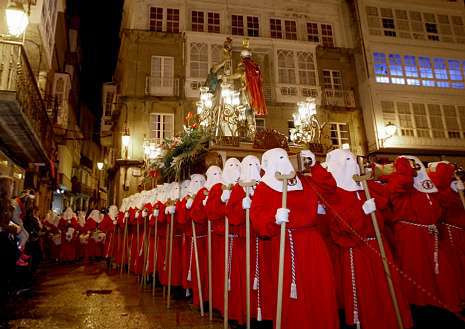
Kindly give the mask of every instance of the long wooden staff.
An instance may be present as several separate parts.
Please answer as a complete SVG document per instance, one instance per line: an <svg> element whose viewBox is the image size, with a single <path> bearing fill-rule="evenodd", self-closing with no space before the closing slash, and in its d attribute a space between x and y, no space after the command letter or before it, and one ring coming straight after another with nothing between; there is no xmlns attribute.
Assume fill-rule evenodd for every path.
<svg viewBox="0 0 465 329"><path fill-rule="evenodd" d="M174 219L174 213L172 213L170 217L170 225L169 244L169 248L168 269L168 282L167 303L167 307L169 310L170 306L171 288L172 263L173 243Z"/></svg>
<svg viewBox="0 0 465 329"><path fill-rule="evenodd" d="M149 271L149 256L150 244L150 240L152 229L153 228L149 225L148 233L147 236L147 240L145 248L145 263L144 267L145 271L144 280L144 287L146 287L149 276L148 269Z"/></svg>
<svg viewBox="0 0 465 329"><path fill-rule="evenodd" d="M108 265L110 273L112 269L112 256L109 251L113 251L113 249L114 237L116 233L116 229L117 225L116 226L115 224L114 229L110 237L110 240L106 251L105 256L109 260ZM112 253L114 252L110 252Z"/></svg>
<svg viewBox="0 0 465 329"><path fill-rule="evenodd" d="M285 222L281 224L280 237L280 245L279 260L278 277L277 298L276 319L276 329L281 329L282 307L283 280L284 257L286 234L286 224ZM295 172L292 172L288 175L284 175L276 171L275 178L282 181L282 208L287 208L287 196L288 180L295 177Z"/></svg>
<svg viewBox="0 0 465 329"><path fill-rule="evenodd" d="M124 267L125 257L127 251L126 249L126 245L128 230L128 218L124 217L125 223L125 224L123 236L123 242L122 249L121 262L120 275L122 275Z"/></svg>
<svg viewBox="0 0 465 329"><path fill-rule="evenodd" d="M169 249L169 240L170 224L168 221L166 224L165 247L165 253L163 265L163 272L166 272L167 266L168 255ZM163 298L165 298L166 290L166 286L163 286Z"/></svg>
<svg viewBox="0 0 465 329"><path fill-rule="evenodd" d="M156 274L158 255L158 219L159 213L158 213L155 219L154 238L154 246L153 265L152 285L152 296L155 296L156 278Z"/></svg>
<svg viewBox="0 0 465 329"><path fill-rule="evenodd" d="M141 256L143 261L142 274L142 279L140 283L140 287L144 287L145 286L146 276L145 278L146 273L145 269L147 256L146 257L147 239L147 222L149 217L148 213L147 215L144 219L144 220L143 241L140 247L139 258L139 260Z"/></svg>
<svg viewBox="0 0 465 329"><path fill-rule="evenodd" d="M140 228L138 216L137 215L136 222L137 226L136 227L136 253L134 263L138 263L137 262L139 258L140 237ZM140 275L138 274L137 274L137 279L138 283L140 279Z"/></svg>
<svg viewBox="0 0 465 329"><path fill-rule="evenodd" d="M246 219L246 329L250 329L250 322L251 318L250 311L250 209L245 209ZM250 182L240 182L240 185L245 189L245 193L247 199L250 194L250 188L253 188L256 184L255 180Z"/></svg>
<svg viewBox="0 0 465 329"><path fill-rule="evenodd" d="M458 189L458 191L462 204L465 210L465 202L464 191L460 189ZM459 181L463 183L458 174L456 173L458 172L454 172L454 175L457 181Z"/></svg>
<svg viewBox="0 0 465 329"><path fill-rule="evenodd" d="M203 300L202 288L200 274L199 260L197 242L197 238L195 224L193 220L192 221L192 229L193 237L192 235L193 240L194 250L195 262L197 277L197 283L199 294L199 300L201 316L203 317L204 315Z"/></svg>
<svg viewBox="0 0 465 329"><path fill-rule="evenodd" d="M403 329L404 328L396 294L387 260L383 242L375 211L370 214L380 252L385 274L388 285L391 298L392 302L394 308L399 329ZM354 175L353 177L354 181L360 182L364 190L365 194L367 200L371 199L371 195L366 181L370 178L370 175L366 174L364 175ZM359 164L361 171L365 168L362 157L358 159L360 159Z"/></svg>
<svg viewBox="0 0 465 329"><path fill-rule="evenodd" d="M208 220L208 232L207 234L208 238L207 244L208 242L208 280L209 308L209 320L212 321L213 319L213 311L212 282L212 238L211 233L212 229L211 222L212 221ZM203 191L207 198L208 196L208 191Z"/></svg>
<svg viewBox="0 0 465 329"><path fill-rule="evenodd" d="M224 231L225 236L224 243L225 243L224 248L224 329L228 329L228 304L229 292L228 290L229 286L228 277L229 251L229 223L228 218L226 215L224 221L225 219L224 226L225 226Z"/></svg>
<svg viewBox="0 0 465 329"><path fill-rule="evenodd" d="M127 274L129 277L130 273L130 265L132 261L132 247L134 236L134 232L132 232L130 242L128 237L128 246L126 247L128 254L128 263ZM129 226L128 229L129 231Z"/></svg>

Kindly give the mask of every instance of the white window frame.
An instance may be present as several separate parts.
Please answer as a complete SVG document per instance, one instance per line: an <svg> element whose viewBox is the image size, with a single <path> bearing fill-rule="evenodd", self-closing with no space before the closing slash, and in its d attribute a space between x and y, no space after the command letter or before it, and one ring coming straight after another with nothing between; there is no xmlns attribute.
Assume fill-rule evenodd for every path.
<svg viewBox="0 0 465 329"><path fill-rule="evenodd" d="M174 63L175 59L174 57L153 55L151 58L151 70L150 74L147 79L147 94L155 96L174 96ZM160 65L159 75L154 73L158 72L154 66L154 61L159 59ZM171 61L171 65L170 65L169 61ZM166 64L168 64L168 68Z"/></svg>
<svg viewBox="0 0 465 329"><path fill-rule="evenodd" d="M317 43L327 47L335 47L335 40L334 25L330 23L326 22L309 21L305 21L305 31L306 39L307 41ZM323 30L322 25L326 25L331 27L331 45L329 46L323 41L324 38L328 38L328 36L327 35L323 35ZM309 24L316 25L317 30L317 34L313 33L309 35L308 26ZM319 39L316 42L315 39Z"/></svg>
<svg viewBox="0 0 465 329"><path fill-rule="evenodd" d="M196 32L213 33L215 34L222 33L222 13L218 11L210 10L203 10L193 9L189 11L189 15L190 30ZM193 25L192 18L192 13L194 12L203 12L203 30L201 31L194 31L192 28L192 23ZM210 32L209 29L210 24L209 24L208 20L208 16L210 13L219 15L219 26L218 24L219 29L218 32ZM195 23L198 24L200 23Z"/></svg>
<svg viewBox="0 0 465 329"><path fill-rule="evenodd" d="M170 138L174 136L174 114L170 113L165 113L151 112L150 115L149 127L150 135L150 139L155 143L159 145L162 143L165 138ZM162 128L160 129L155 129L154 124L157 115L160 119L159 123ZM167 119L169 124L171 124L172 131L167 130L163 129Z"/></svg>
<svg viewBox="0 0 465 329"><path fill-rule="evenodd" d="M147 31L158 32L175 33L179 33L181 30L181 20L182 12L181 8L177 7L164 7L153 5L149 7L148 18L148 24ZM151 8L161 8L162 10L162 24L161 31L153 30L151 30L151 18L150 16L151 12ZM176 32L171 31L167 32L168 20L168 9L173 10L178 10L179 17L178 18L178 31Z"/></svg>
<svg viewBox="0 0 465 329"><path fill-rule="evenodd" d="M380 106L383 124L392 123L399 127L395 135L400 137L421 139L426 140L442 140L461 141L465 140L465 105L441 104L432 102L400 100L402 101L386 100L380 102ZM427 120L427 127L422 126L418 126L415 116L415 110L414 105L419 104L424 110L424 114L419 114ZM455 111L455 116L446 116L444 108L447 106L453 107ZM408 104L409 113L400 113L398 103ZM456 129L449 128L447 118L456 118ZM393 104L393 112L385 112L383 105L384 102ZM439 110L439 115L433 115L431 111ZM407 126L402 124L402 122L411 122Z"/></svg>
<svg viewBox="0 0 465 329"><path fill-rule="evenodd" d="M315 54L315 51L311 49L290 49L280 48L275 50L275 75L277 83L276 88L277 101L284 102L296 102L303 99L301 97L311 97L318 98L318 88L319 84L317 70L317 66ZM315 85L304 84L300 82L299 70L300 70L298 53L310 54L313 60L313 70L304 70L307 71L314 71L315 81ZM284 68L288 70L294 69L295 83L283 82L280 79L280 73L279 58L280 52L288 52L292 53L293 59L293 68Z"/></svg>
<svg viewBox="0 0 465 329"><path fill-rule="evenodd" d="M465 44L465 31L464 16L456 15L451 15L447 13L433 12L427 12L420 10L396 8L392 8L387 6L377 7L368 4L365 8L365 16L367 20L367 28L371 36L387 38L399 38L419 40L429 42L444 42ZM383 19L392 19L394 23L394 29L383 27ZM435 24L437 33L427 31L427 24ZM383 10L392 10L392 18L382 14ZM432 15L432 22L426 19L427 15ZM374 9L374 8L376 8L376 15Z"/></svg>
<svg viewBox="0 0 465 329"><path fill-rule="evenodd" d="M335 148L340 148L345 144L349 144L350 146L350 128L349 123L339 122L330 122L328 123L329 131L329 139L331 143L331 146ZM348 137L342 137L342 132L347 132ZM345 126L348 130L341 130L341 126ZM332 132L336 132L336 136L332 138ZM333 139L337 139L337 144L333 143ZM332 129L335 127L337 129Z"/></svg>
<svg viewBox="0 0 465 329"><path fill-rule="evenodd" d="M284 35L285 31L283 24L283 19L276 17L270 17L268 18L269 28L270 38L275 39L284 39ZM281 37L275 37L272 35L271 20L279 21L279 22Z"/></svg>
<svg viewBox="0 0 465 329"><path fill-rule="evenodd" d="M260 17L256 15L249 15L241 13L236 13L232 12L230 16L231 20L231 34L234 35L240 36L259 37L260 35ZM241 16L242 18L242 23L243 33L242 35L233 33L233 16ZM254 19L256 19L258 23L257 34L257 35L250 33L249 34L249 24L248 22L249 18ZM255 27L251 28L250 29L255 31Z"/></svg>

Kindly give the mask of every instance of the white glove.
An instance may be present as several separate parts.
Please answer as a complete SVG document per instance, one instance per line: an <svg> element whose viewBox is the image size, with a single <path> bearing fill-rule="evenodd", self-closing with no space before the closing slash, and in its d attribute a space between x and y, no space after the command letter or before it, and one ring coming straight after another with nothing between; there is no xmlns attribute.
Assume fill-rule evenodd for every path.
<svg viewBox="0 0 465 329"><path fill-rule="evenodd" d="M203 206L206 206L208 198L208 196L206 197L205 198L202 202Z"/></svg>
<svg viewBox="0 0 465 329"><path fill-rule="evenodd" d="M186 201L186 207L187 209L191 209L191 208L193 204L193 200L194 199L190 198Z"/></svg>
<svg viewBox="0 0 465 329"><path fill-rule="evenodd" d="M153 214L156 218L157 217L159 216L159 209L155 209L153 210Z"/></svg>
<svg viewBox="0 0 465 329"><path fill-rule="evenodd" d="M145 208L142 212L142 216L143 218L147 217L148 213L146 209Z"/></svg>
<svg viewBox="0 0 465 329"><path fill-rule="evenodd" d="M166 216L167 215L169 214L168 210L169 206L164 208L166 209L164 211Z"/></svg>
<svg viewBox="0 0 465 329"><path fill-rule="evenodd" d="M167 210L168 214L173 215L171 214L175 214L176 207L174 206L170 206L166 208L168 209Z"/></svg>
<svg viewBox="0 0 465 329"><path fill-rule="evenodd" d="M457 186L458 190L464 191L465 190L465 186L462 180L458 179L457 182Z"/></svg>
<svg viewBox="0 0 465 329"><path fill-rule="evenodd" d="M245 209L250 209L251 205L251 201L250 197L244 197L242 200L242 208Z"/></svg>
<svg viewBox="0 0 465 329"><path fill-rule="evenodd" d="M138 219L140 211L138 209L135 214L135 219Z"/></svg>
<svg viewBox="0 0 465 329"><path fill-rule="evenodd" d="M324 206L320 203L318 203L317 214L321 215L325 215L326 214L326 210Z"/></svg>
<svg viewBox="0 0 465 329"><path fill-rule="evenodd" d="M279 225L289 222L289 216L290 210L286 208L278 208L276 212L275 219L275 223Z"/></svg>
<svg viewBox="0 0 465 329"><path fill-rule="evenodd" d="M376 208L375 199L373 198L366 200L362 206L362 208L365 214L368 215L376 211Z"/></svg>
<svg viewBox="0 0 465 329"><path fill-rule="evenodd" d="M231 195L231 190L226 189L224 190L223 191L221 197L221 201L224 203L226 203L229 199Z"/></svg>

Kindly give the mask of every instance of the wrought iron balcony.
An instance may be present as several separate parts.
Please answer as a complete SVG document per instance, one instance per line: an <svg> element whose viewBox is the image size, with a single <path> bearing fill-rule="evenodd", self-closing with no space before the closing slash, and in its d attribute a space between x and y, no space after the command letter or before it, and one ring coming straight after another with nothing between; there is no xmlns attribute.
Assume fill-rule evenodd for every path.
<svg viewBox="0 0 465 329"><path fill-rule="evenodd" d="M48 164L54 149L54 139L53 126L49 118L33 72L24 49L22 45L14 42L0 41L0 147L8 156L21 165L25 166L29 163L44 163Z"/></svg>

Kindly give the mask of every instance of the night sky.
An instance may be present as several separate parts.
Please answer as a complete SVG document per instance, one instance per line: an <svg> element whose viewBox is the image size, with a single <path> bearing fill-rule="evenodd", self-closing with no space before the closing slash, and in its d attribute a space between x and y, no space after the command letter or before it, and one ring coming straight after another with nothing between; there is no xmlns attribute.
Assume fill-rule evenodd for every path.
<svg viewBox="0 0 465 329"><path fill-rule="evenodd" d="M80 37L82 52L81 91L81 101L89 106L99 119L101 111L101 93L102 83L111 81L117 59L119 44L119 33L121 20L123 0L68 0L68 9L70 13L74 13L80 17Z"/></svg>

